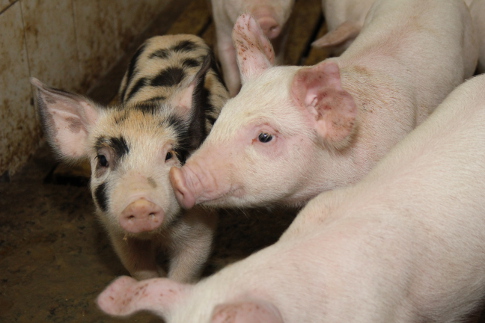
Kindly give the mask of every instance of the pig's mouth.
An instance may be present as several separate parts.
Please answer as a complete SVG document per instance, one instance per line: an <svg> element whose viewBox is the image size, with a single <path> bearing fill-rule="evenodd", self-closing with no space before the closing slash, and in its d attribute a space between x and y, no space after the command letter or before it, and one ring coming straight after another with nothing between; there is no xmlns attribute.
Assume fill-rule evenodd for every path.
<svg viewBox="0 0 485 323"><path fill-rule="evenodd" d="M206 197L202 196L197 199L197 204L200 204L204 206L214 206L223 207L236 206L237 202L241 201L241 198L245 196L245 192L244 188L240 185L232 185L228 190L221 194L215 195L210 194Z"/></svg>
<svg viewBox="0 0 485 323"><path fill-rule="evenodd" d="M216 197L198 200L197 203L204 206L217 207L259 207L270 204L279 204L278 201L271 202L265 201L260 201L257 196L248 196L246 189L242 185L238 185L233 187L224 193L219 195Z"/></svg>

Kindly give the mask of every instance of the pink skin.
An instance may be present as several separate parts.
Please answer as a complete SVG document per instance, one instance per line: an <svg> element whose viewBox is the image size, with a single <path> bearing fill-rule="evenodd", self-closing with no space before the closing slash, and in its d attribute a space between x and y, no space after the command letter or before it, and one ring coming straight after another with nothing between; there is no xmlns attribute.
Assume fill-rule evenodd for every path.
<svg viewBox="0 0 485 323"><path fill-rule="evenodd" d="M353 132L357 110L354 100L341 86L339 66L332 62L325 62L310 68L273 67L274 52L255 20L244 14L235 26L234 37L244 84L239 95L227 102L207 139L182 168L171 168L170 179L179 203L186 209L200 203L213 206L258 206L267 204L282 203L289 205L300 205L321 191L350 182L356 175L352 170L358 169L351 164L357 159L348 158L345 152L335 151L347 146ZM266 96L255 98L253 94L259 92L261 86L265 86ZM289 91L284 95L284 83L288 83ZM288 68L296 74L287 73ZM264 136L269 136L269 140L264 140ZM325 170L321 169L320 165L325 165ZM303 163L309 160L313 163Z"/></svg>
<svg viewBox="0 0 485 323"><path fill-rule="evenodd" d="M123 229L130 233L150 232L156 229L163 223L164 215L163 209L159 206L143 198L141 198L129 204L122 212L120 218L120 224Z"/></svg>
<svg viewBox="0 0 485 323"><path fill-rule="evenodd" d="M225 82L230 92L230 96L233 97L239 92L241 85L241 81L238 68L236 61L236 54L231 36L231 31L239 15L245 13L249 13L255 18L255 22L262 28L264 34L272 43L276 51L277 64L283 64L284 46L288 35L286 25L292 9L294 0L211 0L212 4L214 22L216 27L216 50L221 63L223 73Z"/></svg>
<svg viewBox="0 0 485 323"><path fill-rule="evenodd" d="M217 199L230 194L235 195L242 190L241 185L230 180L234 171L233 163L225 163L223 159L209 157L218 155L217 153L208 155L203 153L207 150L203 149L199 155L190 161L182 168L173 167L170 171L170 179L176 196L181 206L187 209L191 208L196 204L210 201L217 203ZM230 146L218 147L227 153ZM215 150L209 148L209 153ZM212 172L217 169L217 175ZM241 144L236 146L242 149Z"/></svg>
<svg viewBox="0 0 485 323"><path fill-rule="evenodd" d="M98 306L104 311L109 314L116 315L128 315L139 310L148 309L158 314L163 316L163 312L180 297L179 294L183 294L186 289L189 289L190 285L180 284L164 278L160 278L141 281L126 276L122 276L113 282L104 292L100 294L97 300ZM160 305L163 303L166 304L166 307ZM126 296L120 298L120 295Z"/></svg>
<svg viewBox="0 0 485 323"><path fill-rule="evenodd" d="M188 209L197 204L203 203L207 205L221 206L228 205L251 205L256 206L260 204L257 198L250 202L252 197L266 196L265 201L272 200L276 202L290 194L291 190L274 192L268 180L268 186L260 182L253 187L244 174L259 172L261 176L275 165L279 165L275 160L282 159L292 160L291 156L285 153L293 146L299 145L300 150L304 149L300 138L295 137L289 140L269 124L249 124L236 129L234 136L224 142L206 142L187 162L182 168L173 167L170 172L170 178L176 196L181 206ZM264 144L257 139L261 133L271 134L274 139ZM298 174L288 172L287 176L298 176ZM258 166L260 164L265 164L268 170ZM238 159L244 159L244 163L238 163ZM274 196L269 197L268 192ZM287 183L293 182L288 179Z"/></svg>
<svg viewBox="0 0 485 323"><path fill-rule="evenodd" d="M269 39L272 40L278 37L282 31L282 27L278 22L276 18L276 14L274 10L271 6L262 6L258 7L252 11L252 14L260 26L263 31L265 36Z"/></svg>
<svg viewBox="0 0 485 323"><path fill-rule="evenodd" d="M98 296L97 301L99 308L107 314L119 316L127 316L142 310L147 310L170 321L171 317L170 313L173 306L189 296L194 286L186 284L182 284L163 278L157 278L141 281L140 282L130 277L122 276L114 281ZM210 320L211 323L230 323L245 322L284 323L279 310L272 304L265 301L253 299L248 299L241 301L216 305L213 310ZM195 317L192 318L197 321Z"/></svg>

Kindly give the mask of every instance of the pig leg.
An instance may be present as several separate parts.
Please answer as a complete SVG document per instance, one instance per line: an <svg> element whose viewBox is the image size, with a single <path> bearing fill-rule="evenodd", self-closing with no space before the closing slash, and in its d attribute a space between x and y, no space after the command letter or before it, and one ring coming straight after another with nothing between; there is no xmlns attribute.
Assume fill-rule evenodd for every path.
<svg viewBox="0 0 485 323"><path fill-rule="evenodd" d="M344 43L357 37L361 30L361 26L351 22L345 22L336 28L336 29L329 32L317 40L312 43L312 46L321 48L341 45Z"/></svg>
<svg viewBox="0 0 485 323"><path fill-rule="evenodd" d="M124 276L117 279L113 282L98 296L97 301L98 306L104 311L110 315L127 316L141 310L148 310L153 312L158 315L163 316L169 309L174 304L182 297L189 286L180 284L164 278L156 278L139 282L130 277Z"/></svg>
<svg viewBox="0 0 485 323"><path fill-rule="evenodd" d="M217 49L218 57L221 62L224 80L229 91L230 97L234 97L238 93L240 89L241 83L236 57L236 52L232 40L231 36L223 33L217 33Z"/></svg>
<svg viewBox="0 0 485 323"><path fill-rule="evenodd" d="M205 209L198 206L187 211L184 215L184 221L174 230L177 237L173 239L176 243L172 252L168 277L179 282L192 282L200 276L202 269L208 258L212 249L212 242L217 223L217 213L215 210Z"/></svg>
<svg viewBox="0 0 485 323"><path fill-rule="evenodd" d="M223 304L216 306L212 315L211 323L283 323L283 320L277 308L273 305L265 302L250 300L251 301L238 302L240 303Z"/></svg>
<svg viewBox="0 0 485 323"><path fill-rule="evenodd" d="M113 246L123 265L134 278L141 280L163 276L166 276L163 270L157 266L155 245L154 247L152 240L140 240L129 237L125 237L124 234L115 233L110 235Z"/></svg>

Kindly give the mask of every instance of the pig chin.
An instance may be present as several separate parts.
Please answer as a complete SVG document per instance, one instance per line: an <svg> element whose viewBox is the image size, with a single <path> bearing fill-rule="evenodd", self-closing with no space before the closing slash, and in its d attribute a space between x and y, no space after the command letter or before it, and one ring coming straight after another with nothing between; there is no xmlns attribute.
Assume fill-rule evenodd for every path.
<svg viewBox="0 0 485 323"><path fill-rule="evenodd" d="M247 197L244 188L240 186L230 188L227 192L217 195L217 197L213 196L201 196L197 198L197 203L204 206L219 207L232 207L247 206L248 204Z"/></svg>

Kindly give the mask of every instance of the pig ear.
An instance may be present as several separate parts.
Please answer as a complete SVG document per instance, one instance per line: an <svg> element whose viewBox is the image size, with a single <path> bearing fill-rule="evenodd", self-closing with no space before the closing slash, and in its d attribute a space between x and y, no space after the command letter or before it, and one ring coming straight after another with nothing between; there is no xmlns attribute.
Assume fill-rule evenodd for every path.
<svg viewBox="0 0 485 323"><path fill-rule="evenodd" d="M199 70L193 77L182 84L180 89L171 100L171 104L177 107L176 113L189 123L188 136L192 141L189 148L194 149L198 147L205 138L207 134L205 124L205 110L208 104L207 99L207 92L204 87L205 79L206 75L214 61L214 58L212 54L208 54L205 58Z"/></svg>
<svg viewBox="0 0 485 323"><path fill-rule="evenodd" d="M98 117L98 110L95 104L87 98L60 90L48 87L35 78L31 78L31 82L37 89L36 103L48 140L55 150L64 158L74 160L85 156L86 143L90 127L95 124Z"/></svg>
<svg viewBox="0 0 485 323"><path fill-rule="evenodd" d="M320 48L336 46L340 45L347 41L355 38L360 33L361 27L354 23L350 22L344 22L335 29L329 32L317 40L312 43L312 46Z"/></svg>
<svg viewBox="0 0 485 323"><path fill-rule="evenodd" d="M283 323L283 320L279 311L274 305L266 302L258 301L247 301L243 302L226 304L222 304L215 307L212 315L212 319L211 323Z"/></svg>
<svg viewBox="0 0 485 323"><path fill-rule="evenodd" d="M243 84L248 80L260 74L266 69L274 65L275 55L273 48L271 44L254 18L248 14L242 14L237 20L234 27L232 35L237 54L237 61L241 75L241 79Z"/></svg>
<svg viewBox="0 0 485 323"><path fill-rule="evenodd" d="M309 114L310 119L313 123L318 134L328 143L338 149L344 148L349 142L355 127L355 123L358 111L354 100L350 93L343 89L341 84L340 71L337 63L330 61L325 61L309 68L303 68L298 71L293 79L291 89L291 96L294 101L304 112Z"/></svg>
<svg viewBox="0 0 485 323"><path fill-rule="evenodd" d="M110 284L97 298L97 303L100 309L109 315L118 316L127 316L143 310L148 310L161 317L165 318L170 314L171 308L179 302L189 290L190 286L183 284L164 278L156 278L139 281L127 276L122 276Z"/></svg>

